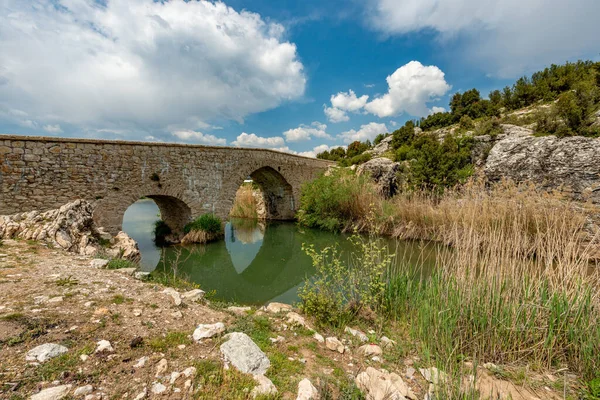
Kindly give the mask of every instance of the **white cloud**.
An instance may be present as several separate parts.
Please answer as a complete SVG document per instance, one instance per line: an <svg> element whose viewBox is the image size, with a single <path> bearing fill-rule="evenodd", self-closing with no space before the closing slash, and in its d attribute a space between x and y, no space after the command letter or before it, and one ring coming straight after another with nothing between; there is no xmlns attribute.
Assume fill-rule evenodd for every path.
<svg viewBox="0 0 600 400"><path fill-rule="evenodd" d="M306 78L294 44L283 40L284 27L265 20L258 14L245 11L238 12L220 2L198 1L108 0L101 2L94 0L5 0L0 3L0 109L6 104L27 113L29 125L65 123L95 129L110 127L122 123L134 127L136 132L153 129L162 129L182 121L190 123L180 129L203 129L202 124L212 120L241 120L247 115L274 108L283 102L300 98L304 94Z"/></svg>
<svg viewBox="0 0 600 400"><path fill-rule="evenodd" d="M386 78L389 87L388 93L371 101L365 105L365 110L380 117L389 117L405 112L413 116L424 116L428 114L428 109L426 103L442 96L449 91L451 87L445 80L445 74L437 66L423 66L419 61L412 61L399 68L391 75Z"/></svg>
<svg viewBox="0 0 600 400"><path fill-rule="evenodd" d="M442 113L446 112L446 109L443 107L434 106L430 109L429 114Z"/></svg>
<svg viewBox="0 0 600 400"><path fill-rule="evenodd" d="M339 109L346 111L356 112L363 108L367 102L369 97L368 95L364 95L358 98L352 89L347 92L340 92L335 95L331 95L330 101L333 107Z"/></svg>
<svg viewBox="0 0 600 400"><path fill-rule="evenodd" d="M310 126L302 124L297 128L291 129L284 132L285 139L292 142L297 141L309 140L313 137L331 139L330 135L325 132L327 125L323 124L319 122L315 121Z"/></svg>
<svg viewBox="0 0 600 400"><path fill-rule="evenodd" d="M297 154L302 156L316 158L316 155L325 151L328 151L334 148L340 147L345 148L348 146L331 146L324 144L314 147L312 150L298 153Z"/></svg>
<svg viewBox="0 0 600 400"><path fill-rule="evenodd" d="M332 107L328 107L324 104L324 112L330 122L334 123L348 121L349 119L347 112L359 112L364 107L368 100L369 96L365 95L358 97L352 89L347 92L339 92L335 95L331 95L330 100Z"/></svg>
<svg viewBox="0 0 600 400"><path fill-rule="evenodd" d="M268 148L269 148L281 151L289 151L282 137L260 137L253 133L250 134L243 132L230 144L239 147Z"/></svg>
<svg viewBox="0 0 600 400"><path fill-rule="evenodd" d="M52 125L48 124L43 127L44 131L51 133L62 133L63 131L60 125L56 124L57 125Z"/></svg>
<svg viewBox="0 0 600 400"><path fill-rule="evenodd" d="M217 137L213 135L209 134L205 134L201 132L197 131L187 130L180 130L172 132L172 136L173 135L182 140L191 142L199 144L212 145L226 145L226 139Z"/></svg>
<svg viewBox="0 0 600 400"><path fill-rule="evenodd" d="M454 58L466 57L473 62L483 63L492 74L504 77L513 77L544 66L550 63L561 63L568 59L587 58L597 55L598 48L600 4L599 0L577 0L573 2L561 0L502 0L368 0L369 22L374 29L393 35L426 30L436 32L446 48L451 44L455 45L451 52Z"/></svg>
<svg viewBox="0 0 600 400"><path fill-rule="evenodd" d="M335 123L344 122L349 120L349 118L345 111L338 109L334 107L327 107L327 105L324 105L324 112L329 122Z"/></svg>
<svg viewBox="0 0 600 400"><path fill-rule="evenodd" d="M375 137L379 134L386 133L388 132L386 125L382 123L371 122L371 123L360 126L362 127L357 131L353 129L342 133L339 135L345 143L351 143L355 141L363 141L368 140L373 141Z"/></svg>

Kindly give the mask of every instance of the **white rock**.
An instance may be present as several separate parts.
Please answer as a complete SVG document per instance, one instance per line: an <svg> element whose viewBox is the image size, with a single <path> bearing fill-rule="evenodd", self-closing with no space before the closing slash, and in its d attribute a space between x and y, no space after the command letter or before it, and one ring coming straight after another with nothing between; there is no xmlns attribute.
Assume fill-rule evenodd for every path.
<svg viewBox="0 0 600 400"><path fill-rule="evenodd" d="M251 394L252 398L256 398L258 396L271 395L277 393L277 389L270 379L269 379L263 375L254 375L253 378L259 384L252 389Z"/></svg>
<svg viewBox="0 0 600 400"><path fill-rule="evenodd" d="M81 354L80 356L80 360L83 362L86 362L88 360L89 356L85 354Z"/></svg>
<svg viewBox="0 0 600 400"><path fill-rule="evenodd" d="M380 339L381 344L383 348L391 347L396 345L397 343L393 340L392 340L385 336L382 336Z"/></svg>
<svg viewBox="0 0 600 400"><path fill-rule="evenodd" d="M139 358L136 363L133 367L137 369L138 368L140 368L144 367L146 363L149 359L150 358L146 356L142 356L144 357Z"/></svg>
<svg viewBox="0 0 600 400"><path fill-rule="evenodd" d="M412 379L416 371L414 368L409 366L406 371L405 374L406 377L410 379Z"/></svg>
<svg viewBox="0 0 600 400"><path fill-rule="evenodd" d="M169 382L172 386L176 381L181 375L181 373L174 371L173 373L172 371Z"/></svg>
<svg viewBox="0 0 600 400"><path fill-rule="evenodd" d="M45 389L36 394L32 395L29 400L59 400L67 396L72 386L70 385L63 385Z"/></svg>
<svg viewBox="0 0 600 400"><path fill-rule="evenodd" d="M189 367L182 371L182 373L183 375L188 378L193 376L195 375L197 370L196 369L195 367Z"/></svg>
<svg viewBox="0 0 600 400"><path fill-rule="evenodd" d="M377 356L381 355L382 354L382 350L380 346L373 344L368 344L360 347L358 349L359 354L361 354L366 357Z"/></svg>
<svg viewBox="0 0 600 400"><path fill-rule="evenodd" d="M231 306L227 308L227 310L232 312L237 315L244 315L248 312L252 310L252 308L250 307L245 307Z"/></svg>
<svg viewBox="0 0 600 400"><path fill-rule="evenodd" d="M143 281L148 279L150 275L150 272L140 271L134 273L134 278L138 280L142 280Z"/></svg>
<svg viewBox="0 0 600 400"><path fill-rule="evenodd" d="M141 400L147 397L147 390L145 387L144 390L135 397L134 400Z"/></svg>
<svg viewBox="0 0 600 400"><path fill-rule="evenodd" d="M205 293L203 290L199 289L194 289L189 291L182 294L181 297L184 300L191 302L196 302L200 300L204 297Z"/></svg>
<svg viewBox="0 0 600 400"><path fill-rule="evenodd" d="M375 356L371 358L372 361L381 363L382 361L382 360L379 356Z"/></svg>
<svg viewBox="0 0 600 400"><path fill-rule="evenodd" d="M167 370L168 366L168 362L165 358L161 359L157 365L156 370L155 377L159 377L163 375Z"/></svg>
<svg viewBox="0 0 600 400"><path fill-rule="evenodd" d="M137 317L141 316L142 314L142 310L140 309L134 309L133 311L133 315Z"/></svg>
<svg viewBox="0 0 600 400"><path fill-rule="evenodd" d="M344 350L344 345L335 337L327 337L325 340L326 347L330 350L339 352L339 353L343 354L345 349Z"/></svg>
<svg viewBox="0 0 600 400"><path fill-rule="evenodd" d="M95 353L100 353L105 352L109 353L114 351L114 350L110 342L106 340L100 340L97 344L97 348L95 349Z"/></svg>
<svg viewBox="0 0 600 400"><path fill-rule="evenodd" d="M440 382L444 382L446 379L446 375L443 371L439 371L436 367L425 368L419 368L420 372L427 381L435 385L436 385Z"/></svg>
<svg viewBox="0 0 600 400"><path fill-rule="evenodd" d="M74 396L76 397L80 397L85 396L92 393L93 391L93 386L91 385L88 385L77 388L74 392Z"/></svg>
<svg viewBox="0 0 600 400"><path fill-rule="evenodd" d="M272 302L267 305L265 309L267 312L274 313L285 312L290 311L292 310L292 306L288 304L280 303L276 302Z"/></svg>
<svg viewBox="0 0 600 400"><path fill-rule="evenodd" d="M109 260L101 259L93 259L90 263L90 267L95 268L104 268L109 262Z"/></svg>
<svg viewBox="0 0 600 400"><path fill-rule="evenodd" d="M368 367L366 370L357 375L355 382L357 386L366 396L369 400L379 400L390 399L403 400L407 398L416 400L416 397L407 384L403 381L401 377L394 373L389 373L383 370L379 371L372 367Z"/></svg>
<svg viewBox="0 0 600 400"><path fill-rule="evenodd" d="M249 373L255 375L261 375L265 373L270 366L270 362L268 358L252 340L251 338L244 333L239 332L235 332L226 335L224 339L228 340L219 347L225 361L231 363L235 368L244 373Z"/></svg>
<svg viewBox="0 0 600 400"><path fill-rule="evenodd" d="M218 322L213 324L200 324L195 330L193 334L193 339L198 342L206 338L210 338L222 333L225 332L225 326L222 322Z"/></svg>
<svg viewBox="0 0 600 400"><path fill-rule="evenodd" d="M286 339L282 336L278 336L275 338L269 338L269 340L273 343L278 343L286 341L284 340Z"/></svg>
<svg viewBox="0 0 600 400"><path fill-rule="evenodd" d="M67 347L58 344L52 343L48 343L38 346L26 353L26 361L36 361L42 363L50 359L61 355L69 351Z"/></svg>
<svg viewBox="0 0 600 400"><path fill-rule="evenodd" d="M46 302L49 303L60 303L64 300L62 296L58 296L56 297L51 298Z"/></svg>
<svg viewBox="0 0 600 400"><path fill-rule="evenodd" d="M287 322L292 325L296 325L301 326L307 329L312 330L312 328L310 327L302 316L295 312L291 312L287 313Z"/></svg>
<svg viewBox="0 0 600 400"><path fill-rule="evenodd" d="M319 342L320 343L324 343L325 341L324 337L320 334L316 332L313 334L313 338Z"/></svg>
<svg viewBox="0 0 600 400"><path fill-rule="evenodd" d="M161 383L154 383L152 386L151 390L153 394L160 394L164 393L167 389L167 387Z"/></svg>
<svg viewBox="0 0 600 400"><path fill-rule="evenodd" d="M182 302L181 294L180 296L179 292L172 288L167 288L162 292L168 295L173 299L174 303L176 306L180 306Z"/></svg>
<svg viewBox="0 0 600 400"><path fill-rule="evenodd" d="M175 319L179 319L183 318L183 316L182 312L178 310L179 311L176 311L172 313L171 312L171 317Z"/></svg>
<svg viewBox="0 0 600 400"><path fill-rule="evenodd" d="M359 330L348 327L345 327L345 332L351 334L352 336L357 337L360 341L364 342L368 342L369 339L365 333Z"/></svg>
<svg viewBox="0 0 600 400"><path fill-rule="evenodd" d="M314 386L309 379L305 378L300 381L298 385L298 389L297 400L318 400L319 396L318 390Z"/></svg>

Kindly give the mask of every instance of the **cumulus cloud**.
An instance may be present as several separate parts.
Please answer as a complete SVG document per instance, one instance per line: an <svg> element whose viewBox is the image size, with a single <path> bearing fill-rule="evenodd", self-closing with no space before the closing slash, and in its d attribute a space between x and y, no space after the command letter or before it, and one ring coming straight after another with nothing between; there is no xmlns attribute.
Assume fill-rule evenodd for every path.
<svg viewBox="0 0 600 400"><path fill-rule="evenodd" d="M162 128L184 121L191 121L184 129L203 129L201 124L213 120L241 120L247 115L274 108L283 102L299 98L304 94L306 78L294 44L283 39L284 27L265 20L258 14L235 10L220 2L201 1L105 0L5 0L0 4L0 111L8 105L25 112L30 126L62 123L98 129L124 123L140 130Z"/></svg>
<svg viewBox="0 0 600 400"><path fill-rule="evenodd" d="M600 35L600 25L597 18L600 13L600 3L596 0L578 0L574 2L559 0L532 0L528 1L514 0L368 0L367 5L370 25L375 29L391 35L427 30L436 32L447 47L456 38L454 57L465 56L475 62L483 63L489 72L504 77L512 77L548 64L562 62L567 59L592 57L597 54L597 39Z"/></svg>
<svg viewBox="0 0 600 400"><path fill-rule="evenodd" d="M315 146L312 150L298 153L297 154L302 156L316 158L316 155L325 151L328 151L334 148L340 147L345 148L348 146L331 146L324 144L321 145Z"/></svg>
<svg viewBox="0 0 600 400"><path fill-rule="evenodd" d="M267 148L283 151L290 150L285 145L284 137L260 137L253 133L249 134L244 132L237 136L236 140L232 142L232 145L239 147Z"/></svg>
<svg viewBox="0 0 600 400"><path fill-rule="evenodd" d="M373 141L377 135L388 132L386 125L382 123L372 122L368 124L362 125L358 131L353 129L342 133L338 136L346 143L351 143L355 141L363 141L368 140Z"/></svg>
<svg viewBox="0 0 600 400"><path fill-rule="evenodd" d="M283 134L286 140L291 142L308 140L313 137L331 139L330 135L326 133L327 125L323 124L319 122L315 121L309 126L303 124L296 128L287 130Z"/></svg>
<svg viewBox="0 0 600 400"><path fill-rule="evenodd" d="M364 107L368 100L369 96L365 95L358 97L352 89L347 92L340 92L330 97L331 107L324 106L324 111L329 121L334 123L339 122L348 121L349 119L347 112L358 112Z"/></svg>
<svg viewBox="0 0 600 400"><path fill-rule="evenodd" d="M338 109L334 107L329 107L328 108L326 104L324 104L324 112L329 122L336 123L349 121L349 117L345 111Z"/></svg>
<svg viewBox="0 0 600 400"><path fill-rule="evenodd" d="M43 127L44 131L51 133L62 133L63 131L60 125L56 124L57 125L52 125L48 124Z"/></svg>
<svg viewBox="0 0 600 400"><path fill-rule="evenodd" d="M371 101L365 105L365 110L380 117L389 117L405 112L413 116L427 116L428 110L426 103L446 94L452 88L445 80L445 73L436 66L425 66L417 61L412 61L399 68L391 75L386 78L388 85L388 93Z"/></svg>
<svg viewBox="0 0 600 400"><path fill-rule="evenodd" d="M182 140L199 144L212 145L226 145L226 139L217 137L213 135L191 130L180 130L172 132L172 136L173 135Z"/></svg>
<svg viewBox="0 0 600 400"><path fill-rule="evenodd" d="M446 112L446 109L443 107L433 106L430 110L429 114L442 113Z"/></svg>

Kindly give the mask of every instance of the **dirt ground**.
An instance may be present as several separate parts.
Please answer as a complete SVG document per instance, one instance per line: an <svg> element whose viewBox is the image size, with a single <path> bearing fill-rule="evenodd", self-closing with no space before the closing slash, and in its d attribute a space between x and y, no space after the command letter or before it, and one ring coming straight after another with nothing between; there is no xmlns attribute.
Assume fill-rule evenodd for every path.
<svg viewBox="0 0 600 400"><path fill-rule="evenodd" d="M369 366L386 369L403 377L419 400L425 398L430 385L418 372L419 358L402 350L402 345L392 349L386 348L379 360L361 356L356 349L363 343L348 334L337 333L347 347L343 355L328 349L313 337L313 332L303 328L292 328L285 315L254 310L244 313L235 313L204 300L200 302L185 301L178 307L160 284L139 281L131 275L131 271L91 268L91 259L48 248L38 243L7 240L0 247L0 399L26 399L43 389L60 385L72 385L67 398L84 398L88 400L157 398L166 399L205 398L252 398L253 381L223 368L219 350L220 338L207 339L197 343L190 338L197 325L223 322L228 332L245 331L265 352L272 363L267 375L278 389L278 393L265 398L295 399L299 380L306 377L314 383L323 397L355 399L361 398L353 378ZM493 374L482 373L491 392L498 385L509 386L513 400L563 398L558 384L551 385L547 379L520 387L506 381L496 379ZM68 352L43 363L26 362L26 352L44 343L55 343L68 347ZM100 340L108 340L114 351L94 353ZM152 390L158 383L166 386L163 393L155 394ZM75 390L90 385L77 396ZM139 360L148 357L142 367Z"/></svg>

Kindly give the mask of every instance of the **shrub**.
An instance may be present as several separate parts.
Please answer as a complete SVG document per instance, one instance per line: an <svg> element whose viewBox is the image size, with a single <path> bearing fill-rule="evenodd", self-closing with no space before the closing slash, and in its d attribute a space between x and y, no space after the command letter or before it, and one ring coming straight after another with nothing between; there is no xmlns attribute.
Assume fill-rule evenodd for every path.
<svg viewBox="0 0 600 400"><path fill-rule="evenodd" d="M368 161L373 157L370 153L363 153L355 156L349 159L345 159L340 161L340 166L345 167L353 165L359 165L364 163Z"/></svg>
<svg viewBox="0 0 600 400"><path fill-rule="evenodd" d="M468 116L467 115L463 115L460 120L459 123L460 128L464 129L465 130L470 130L474 128L474 124L472 119Z"/></svg>
<svg viewBox="0 0 600 400"><path fill-rule="evenodd" d="M501 128L499 120L496 118L490 118L484 120L480 122L475 131L475 136L485 135L489 135L495 137L502 132L502 128Z"/></svg>
<svg viewBox="0 0 600 400"><path fill-rule="evenodd" d="M185 225L184 229L184 233L188 233L192 231L203 231L209 233L217 233L221 232L222 228L222 223L221 219L213 214L204 214L193 221Z"/></svg>
<svg viewBox="0 0 600 400"><path fill-rule="evenodd" d="M117 258L118 259L111 259L107 265L106 264L106 269L113 270L127 268L137 268L138 266L139 265L129 260Z"/></svg>

